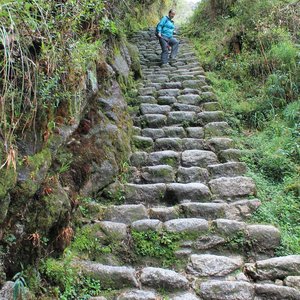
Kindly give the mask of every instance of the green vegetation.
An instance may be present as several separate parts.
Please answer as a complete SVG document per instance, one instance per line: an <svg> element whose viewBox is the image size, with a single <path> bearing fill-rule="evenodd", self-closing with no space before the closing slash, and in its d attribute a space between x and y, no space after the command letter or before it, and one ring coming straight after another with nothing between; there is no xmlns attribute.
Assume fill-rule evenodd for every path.
<svg viewBox="0 0 300 300"><path fill-rule="evenodd" d="M164 266L168 266L176 264L177 261L174 253L178 248L178 243L182 237L178 234L175 234L162 231L161 232L149 230L150 231L145 231L141 232L137 231L132 231L132 235L134 243L134 251L138 256L156 258L160 260Z"/></svg>
<svg viewBox="0 0 300 300"><path fill-rule="evenodd" d="M57 125L74 123L74 119L84 105L86 81L90 81L92 88L96 77L93 71L100 69L104 61L108 60L112 53L104 54L104 48L117 49L119 42L125 40L126 36L157 21L159 13L169 5L171 1L167 0L148 3L137 3L133 0L123 1L84 0L79 2L73 0L65 2L33 0L28 2L4 0L0 6L0 19L2 26L0 33L0 66L2 70L0 81L0 85L2 92L1 121L0 132L6 146L6 156L9 156L10 146L15 144L17 137L22 138L28 129L33 128L36 132L36 143L40 138L47 142ZM133 56L135 72L139 67Z"/></svg>
<svg viewBox="0 0 300 300"><path fill-rule="evenodd" d="M299 133L300 119L300 74L299 61L300 57L299 40L299 1L280 0L272 1L228 0L224 1L204 0L199 5L190 23L186 29L186 33L193 38L197 52L202 63L207 72L208 78L216 93L221 107L225 112L228 121L235 131L234 137L239 147L245 150L244 160L250 168L249 175L254 178L258 187L258 196L262 201L262 205L255 215L252 221L257 222L271 223L280 227L282 234L282 245L277 254L300 253L300 235L299 224L300 218L299 185L300 137Z"/></svg>
<svg viewBox="0 0 300 300"><path fill-rule="evenodd" d="M101 285L100 281L89 277L78 274L78 270L71 266L72 255L67 252L63 260L57 260L49 258L42 264L41 271L51 285L52 286L50 292L53 296L58 298L62 300L74 299L78 299L83 300L88 299L93 296L98 296L101 291Z"/></svg>

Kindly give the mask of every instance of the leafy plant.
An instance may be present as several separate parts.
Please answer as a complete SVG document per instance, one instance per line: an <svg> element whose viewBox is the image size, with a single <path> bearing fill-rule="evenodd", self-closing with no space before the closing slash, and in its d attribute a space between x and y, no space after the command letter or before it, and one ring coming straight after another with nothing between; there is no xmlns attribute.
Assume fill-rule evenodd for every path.
<svg viewBox="0 0 300 300"><path fill-rule="evenodd" d="M23 271L16 273L13 278L14 282L13 287L13 300L19 300L26 299L27 285L24 276Z"/></svg>
<svg viewBox="0 0 300 300"><path fill-rule="evenodd" d="M132 231L132 235L134 243L134 250L137 255L150 257L157 258L161 260L164 266L168 266L176 263L176 258L174 253L178 248L178 243L181 238L181 235L176 233L171 233L163 231L160 232L148 230L150 231L141 232L137 231Z"/></svg>

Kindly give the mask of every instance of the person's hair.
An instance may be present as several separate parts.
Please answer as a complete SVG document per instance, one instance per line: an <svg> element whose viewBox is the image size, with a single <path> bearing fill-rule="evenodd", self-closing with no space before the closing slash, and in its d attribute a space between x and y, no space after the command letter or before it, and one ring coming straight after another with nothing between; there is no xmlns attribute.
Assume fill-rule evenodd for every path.
<svg viewBox="0 0 300 300"><path fill-rule="evenodd" d="M176 13L174 9L170 9L169 14L172 13Z"/></svg>

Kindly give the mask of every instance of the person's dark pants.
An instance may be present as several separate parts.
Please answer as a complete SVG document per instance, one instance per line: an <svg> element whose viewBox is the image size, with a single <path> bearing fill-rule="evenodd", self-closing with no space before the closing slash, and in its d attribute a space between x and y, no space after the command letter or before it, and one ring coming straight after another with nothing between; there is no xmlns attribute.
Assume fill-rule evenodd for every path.
<svg viewBox="0 0 300 300"><path fill-rule="evenodd" d="M168 46L168 44L171 48L171 52L170 57L171 59L175 59L177 55L179 46L179 42L177 39L173 38L167 39L169 38L161 37L163 38L159 38L159 40L161 47L162 51L161 58L162 64L167 64L169 59Z"/></svg>

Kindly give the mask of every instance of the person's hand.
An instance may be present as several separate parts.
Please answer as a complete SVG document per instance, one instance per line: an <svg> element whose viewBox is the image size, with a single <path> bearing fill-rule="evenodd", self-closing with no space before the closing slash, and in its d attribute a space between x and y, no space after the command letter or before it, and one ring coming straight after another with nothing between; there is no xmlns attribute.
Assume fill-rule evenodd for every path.
<svg viewBox="0 0 300 300"><path fill-rule="evenodd" d="M162 38L160 37L162 37L161 33L158 33L158 37Z"/></svg>

